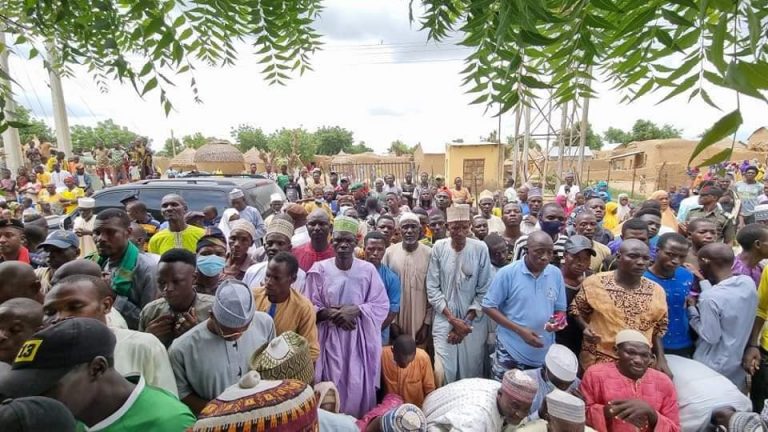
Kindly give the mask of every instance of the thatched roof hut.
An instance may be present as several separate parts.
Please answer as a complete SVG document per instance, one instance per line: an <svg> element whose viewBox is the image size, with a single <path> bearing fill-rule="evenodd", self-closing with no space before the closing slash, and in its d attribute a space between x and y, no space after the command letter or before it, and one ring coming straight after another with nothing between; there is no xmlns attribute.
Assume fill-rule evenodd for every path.
<svg viewBox="0 0 768 432"><path fill-rule="evenodd" d="M263 172L265 169L265 164L262 160L259 155L259 151L255 148L251 148L243 154L245 165L246 172L248 170L251 164L257 164L257 172Z"/></svg>
<svg viewBox="0 0 768 432"><path fill-rule="evenodd" d="M169 166L173 168L178 171L190 171L196 169L196 166L194 161L196 150L191 148L186 148L175 156L170 162Z"/></svg>
<svg viewBox="0 0 768 432"><path fill-rule="evenodd" d="M220 171L224 174L241 174L245 165L244 157L240 150L229 142L224 140L218 140L209 142L198 149L194 157L194 162L199 171L214 172Z"/></svg>

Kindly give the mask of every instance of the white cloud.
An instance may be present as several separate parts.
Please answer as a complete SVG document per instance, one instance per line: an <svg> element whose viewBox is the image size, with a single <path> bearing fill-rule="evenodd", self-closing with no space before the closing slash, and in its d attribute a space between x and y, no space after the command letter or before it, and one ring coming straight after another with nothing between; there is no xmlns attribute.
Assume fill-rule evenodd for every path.
<svg viewBox="0 0 768 432"><path fill-rule="evenodd" d="M312 58L314 71L292 80L285 86L269 86L263 82L249 48L244 46L238 66L229 68L199 67L195 75L204 104L195 104L185 78L177 80L177 87L169 91L176 109L166 118L155 93L142 100L129 85L112 84L109 93L100 93L89 75L84 73L64 80L65 95L70 113L70 123L93 124L108 117L152 139L158 149L173 130L176 137L200 131L205 135L229 138L229 129L241 123L249 123L269 131L282 127L303 127L311 129L324 125L339 125L353 131L356 140L362 140L378 151L384 151L393 140L399 139L410 144L421 143L427 151L442 151L446 142L456 138L473 142L497 127L498 119L481 107L467 105L474 98L464 94L459 73L468 50L450 44L438 45L426 42L427 36L408 20L408 1L364 2L356 0L329 0L316 28L325 35L326 47ZM661 94L626 105L618 104L622 96L608 91L609 85L599 84L600 99L591 101L589 118L594 128L600 133L611 126L628 129L638 117L682 127L687 137L695 137L723 114L700 101L689 104L684 96L658 106L653 105ZM17 89L18 101L52 122L47 75L39 62L12 58L12 72L23 88ZM742 138L764 123L765 104L742 96L742 109L746 121L739 134ZM715 90L711 95L727 113L735 106L735 96L726 90ZM510 135L514 128L514 116L510 113L502 117L502 136Z"/></svg>

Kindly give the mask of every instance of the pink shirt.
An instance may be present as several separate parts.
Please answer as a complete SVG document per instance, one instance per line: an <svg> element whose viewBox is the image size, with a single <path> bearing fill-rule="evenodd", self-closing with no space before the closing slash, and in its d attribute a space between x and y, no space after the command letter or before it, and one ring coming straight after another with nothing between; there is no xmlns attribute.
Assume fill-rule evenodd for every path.
<svg viewBox="0 0 768 432"><path fill-rule="evenodd" d="M668 376L653 369L648 369L641 379L635 381L621 374L615 363L600 363L588 368L581 382L580 390L584 397L587 410L587 425L599 431L626 432L637 432L638 428L631 424L614 418L608 426L604 413L605 406L611 401L637 399L647 402L657 412L657 423L654 432L677 432L681 431L679 412L674 384Z"/></svg>

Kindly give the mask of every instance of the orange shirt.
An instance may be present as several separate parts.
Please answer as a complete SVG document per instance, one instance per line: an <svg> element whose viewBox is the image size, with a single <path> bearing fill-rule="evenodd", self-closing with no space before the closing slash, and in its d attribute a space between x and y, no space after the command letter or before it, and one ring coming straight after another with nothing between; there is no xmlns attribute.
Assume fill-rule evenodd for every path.
<svg viewBox="0 0 768 432"><path fill-rule="evenodd" d="M392 346L385 346L382 350L382 381L388 393L394 393L402 397L405 403L410 403L415 405L421 407L426 396L436 388L434 380L434 374L429 356L423 349L417 348L414 360L404 369L400 368L394 359Z"/></svg>

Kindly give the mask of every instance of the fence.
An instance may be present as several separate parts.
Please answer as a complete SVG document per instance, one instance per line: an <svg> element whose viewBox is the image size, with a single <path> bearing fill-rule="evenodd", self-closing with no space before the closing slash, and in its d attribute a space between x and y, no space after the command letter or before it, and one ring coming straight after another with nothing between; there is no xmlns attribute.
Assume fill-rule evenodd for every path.
<svg viewBox="0 0 768 432"><path fill-rule="evenodd" d="M386 174L390 174L394 175L397 181L402 181L407 173L415 173L413 162L387 162L383 163L366 163L336 164L332 163L329 165L330 171L335 171L340 176L349 176L351 183L367 180L372 184L376 178L383 178Z"/></svg>

